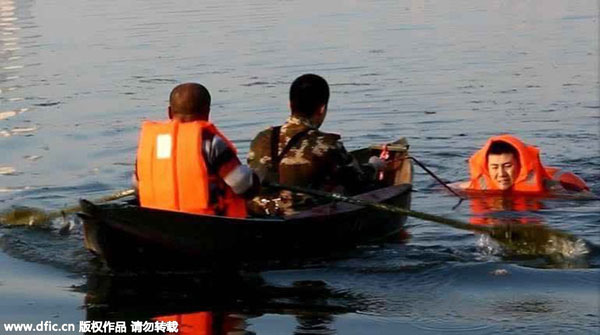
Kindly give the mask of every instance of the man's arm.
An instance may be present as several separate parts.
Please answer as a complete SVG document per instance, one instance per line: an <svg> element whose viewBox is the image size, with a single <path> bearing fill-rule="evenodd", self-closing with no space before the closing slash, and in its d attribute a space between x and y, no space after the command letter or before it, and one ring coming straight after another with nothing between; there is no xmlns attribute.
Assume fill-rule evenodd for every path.
<svg viewBox="0 0 600 335"><path fill-rule="evenodd" d="M131 180L132 186L135 191L136 197L139 197L139 179L137 169L137 157L134 164L134 171L131 177Z"/></svg>
<svg viewBox="0 0 600 335"><path fill-rule="evenodd" d="M471 183L470 181L464 181L462 182L456 182L448 184L446 185L449 187L453 189L460 190L464 190L468 189Z"/></svg>
<svg viewBox="0 0 600 335"><path fill-rule="evenodd" d="M269 169L271 158L266 152L270 153L271 135L271 131L270 128L259 133L251 142L247 158L247 164L258 176L261 181L274 181L268 178L273 176L269 176Z"/></svg>
<svg viewBox="0 0 600 335"><path fill-rule="evenodd" d="M334 161L335 170L334 173L334 182L339 185L344 186L350 193L358 191L370 182L374 181L377 175L377 172L385 166L385 162L377 157L374 156L370 158L368 164L360 165L354 156L349 153L345 148L342 142L336 140L332 152L332 157Z"/></svg>
<svg viewBox="0 0 600 335"><path fill-rule="evenodd" d="M218 135L214 135L212 138L205 141L203 149L206 155L206 160L210 170L217 174L232 190L236 194L246 197L250 197L257 193L260 187L260 182L258 177L247 165L243 165L233 150L228 146L227 142Z"/></svg>

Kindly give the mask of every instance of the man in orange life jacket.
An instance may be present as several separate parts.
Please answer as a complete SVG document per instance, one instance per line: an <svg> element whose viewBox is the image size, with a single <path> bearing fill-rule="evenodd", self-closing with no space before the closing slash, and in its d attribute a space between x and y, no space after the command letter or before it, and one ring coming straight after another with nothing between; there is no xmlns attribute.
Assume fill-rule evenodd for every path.
<svg viewBox="0 0 600 335"><path fill-rule="evenodd" d="M458 188L477 191L511 191L527 193L537 193L570 191L581 192L589 192L589 188L585 182L571 172L563 171L556 168L543 166L539 156L539 149L525 144L519 139L510 135L501 135L490 138L482 149L473 154L469 160L470 174L470 181L455 184Z"/></svg>
<svg viewBox="0 0 600 335"><path fill-rule="evenodd" d="M211 97L207 89L202 85L195 83L186 83L177 86L171 92L168 110L169 120L165 122L145 121L142 126L137 155L135 182L142 207L212 215L224 215L232 217L246 217L245 197L252 197L259 188L259 180L249 167L240 163L234 146L213 124L208 121Z"/></svg>

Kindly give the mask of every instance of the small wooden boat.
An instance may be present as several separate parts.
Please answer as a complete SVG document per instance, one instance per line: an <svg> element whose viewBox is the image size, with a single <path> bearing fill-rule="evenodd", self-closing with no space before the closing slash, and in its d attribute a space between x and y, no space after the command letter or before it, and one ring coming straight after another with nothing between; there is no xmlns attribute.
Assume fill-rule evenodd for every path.
<svg viewBox="0 0 600 335"><path fill-rule="evenodd" d="M218 216L192 214L144 208L131 203L121 203L98 205L81 199L82 212L77 215L82 218L84 227L85 247L97 255L111 268L156 268L207 265L259 259L275 259L283 257L327 255L331 251L384 241L399 233L406 219L405 215L376 210L346 203L337 202L321 205L289 216L278 218L233 218ZM388 146L393 163L373 190L353 196L366 201L391 204L409 209L413 171L412 163L408 158L408 144L402 139ZM380 145L351 152L361 162L366 162L371 155L377 155L383 149Z"/></svg>

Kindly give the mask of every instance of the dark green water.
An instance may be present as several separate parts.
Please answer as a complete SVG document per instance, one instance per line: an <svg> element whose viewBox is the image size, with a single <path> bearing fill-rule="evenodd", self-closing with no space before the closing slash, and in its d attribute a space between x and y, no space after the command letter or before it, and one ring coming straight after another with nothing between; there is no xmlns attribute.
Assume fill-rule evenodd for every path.
<svg viewBox="0 0 600 335"><path fill-rule="evenodd" d="M308 71L320 74L330 82L332 95L324 130L341 133L350 149L407 136L413 153L444 179L454 181L467 178L466 159L492 135L510 132L541 148L543 163L575 171L600 195L598 43L598 3L594 1L286 1L146 1L0 0L0 210L21 204L50 210L74 203L80 197L94 198L129 186L140 121L165 117L168 93L177 82L197 81L207 85L213 96L212 119L238 146L244 158L252 136L269 125L281 123L287 116L287 91L293 78ZM73 229L68 237L58 234L59 220L48 230L0 227L0 323L52 321L62 323L99 319L140 320L166 314L211 312L217 326L235 318L235 328L258 334L541 333L597 333L600 326L600 260L597 252L568 262L508 258L496 244L480 236L410 218L407 225L408 241L377 247L364 247L337 260L321 260L280 270L243 275L201 274L154 277L110 277L96 273L90 256L83 250L80 226L71 218ZM533 209L519 212L500 207L490 215L501 218L520 218L566 231L600 246L598 202L542 200ZM471 202L452 210L456 200L417 168L413 209L465 220L472 218Z"/></svg>

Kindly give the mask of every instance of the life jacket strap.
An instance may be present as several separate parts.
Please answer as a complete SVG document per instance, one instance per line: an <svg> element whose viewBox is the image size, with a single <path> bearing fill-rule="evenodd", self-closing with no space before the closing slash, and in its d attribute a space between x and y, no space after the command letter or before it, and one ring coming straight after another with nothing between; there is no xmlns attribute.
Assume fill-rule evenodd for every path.
<svg viewBox="0 0 600 335"><path fill-rule="evenodd" d="M300 140L303 137L311 130L309 129L304 130L297 133L289 139L285 146L279 154L279 139L281 127L279 126L273 128L271 136L271 171L279 177L279 167L280 163L283 158Z"/></svg>

